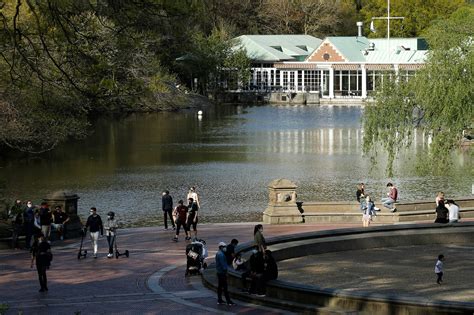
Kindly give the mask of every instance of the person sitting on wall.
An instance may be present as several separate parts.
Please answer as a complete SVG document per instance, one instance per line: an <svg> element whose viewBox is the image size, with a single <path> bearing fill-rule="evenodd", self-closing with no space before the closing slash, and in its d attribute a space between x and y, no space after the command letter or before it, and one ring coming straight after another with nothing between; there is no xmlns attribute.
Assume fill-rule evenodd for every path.
<svg viewBox="0 0 474 315"><path fill-rule="evenodd" d="M65 230L65 226L69 221L70 219L67 213L65 213L60 205L56 205L54 213L53 211L53 219L52 228L57 231L57 234L60 240L64 240Z"/></svg>

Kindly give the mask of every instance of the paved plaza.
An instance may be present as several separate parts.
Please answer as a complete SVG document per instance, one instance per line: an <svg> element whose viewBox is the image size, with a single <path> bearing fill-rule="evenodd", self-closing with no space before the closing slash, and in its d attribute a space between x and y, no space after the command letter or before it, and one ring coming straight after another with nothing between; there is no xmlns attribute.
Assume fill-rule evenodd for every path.
<svg viewBox="0 0 474 315"><path fill-rule="evenodd" d="M121 314L166 314L170 313L189 314L219 313L264 314L277 314L281 311L238 301L236 306L217 306L215 293L203 287L199 276L185 278L185 247L187 243L182 237L178 243L172 241L174 230L165 231L160 227L150 227L119 230L118 240L119 250L128 249L131 253L130 258L107 259L106 238L101 238L99 245L99 256L96 260L89 256L81 261L76 258L80 240L76 239L52 243L54 257L51 268L47 272L49 292L40 294L36 270L30 268L30 255L24 250L0 250L0 302L8 305L10 309L6 314L17 314L19 310L26 314L104 314L108 313ZM203 224L199 226L199 237L207 241L210 260L213 261L218 242L223 241L228 242L235 237L241 242L252 241L254 223L235 223L233 224ZM306 225L291 225L265 226L264 231L266 237L336 228L350 227L351 225ZM84 244L91 252L89 240Z"/></svg>
<svg viewBox="0 0 474 315"><path fill-rule="evenodd" d="M444 300L466 302L474 302L474 275L472 271L474 267L474 245L458 244L438 245L406 246L328 253L291 259L279 262L279 280L290 281L313 285L323 288L330 288L352 292L372 294L399 295L422 298L430 300ZM445 254L443 285L436 284L436 275L433 268L440 253Z"/></svg>
<svg viewBox="0 0 474 315"><path fill-rule="evenodd" d="M49 293L40 293L36 270L30 268L30 255L24 250L0 250L0 302L9 306L8 314L16 314L20 311L26 314L164 314L172 313L189 314L227 313L256 314L275 314L288 312L238 301L236 306L217 306L215 293L203 287L199 276L185 278L185 247L187 243L181 238L178 244L172 241L174 230L164 231L161 226L119 230L118 240L119 250L128 249L131 253L130 258L107 259L106 239L102 237L99 244L99 256L96 260L89 256L79 261L77 255L80 239L74 239L53 243L54 260L48 274ZM441 299L446 296L462 298L459 292L473 296L472 291L466 290L466 283L473 283L472 274L465 278L463 273L473 269L462 262L473 261L472 248L462 248L450 245L443 249L446 256L446 280L442 286L434 285L433 265L438 249L397 248L393 249L322 254L316 257L301 258L279 263L282 281L289 277L298 280L310 279L312 283L325 287L338 281L357 290L369 286L374 286L383 291L395 286L395 292L406 283L412 283L414 289L423 289L428 294L432 293ZM211 263L219 241L229 242L234 237L242 243L252 241L254 223L200 224L199 237L207 241ZM265 238L305 232L361 226L348 224L305 224L301 225L264 225ZM388 282L378 279L388 271L400 272L400 276L392 276ZM412 280L411 273L417 274L418 283ZM85 247L90 251L90 243L86 237ZM299 269L291 271L290 263ZM304 276L308 272L315 276ZM339 262L334 265L332 260ZM420 266L415 265L421 261Z"/></svg>

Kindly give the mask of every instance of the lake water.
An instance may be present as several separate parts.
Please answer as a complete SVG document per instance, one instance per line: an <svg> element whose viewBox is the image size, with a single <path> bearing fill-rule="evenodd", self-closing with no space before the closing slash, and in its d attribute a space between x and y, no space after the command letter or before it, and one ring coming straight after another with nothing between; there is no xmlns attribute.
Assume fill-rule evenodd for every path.
<svg viewBox="0 0 474 315"><path fill-rule="evenodd" d="M121 220L129 225L153 225L162 223L161 192L168 189L175 200L184 199L189 186L196 186L201 198L201 222L231 222L260 220L267 203L267 184L278 178L288 178L298 185L298 200L306 201L354 200L357 182L366 182L366 190L378 200L385 192L385 185L389 180L398 185L401 200L434 199L436 191L442 190L450 197L471 195L472 163L467 154L453 154L454 164L450 176L439 177L415 175L415 155L426 143L418 139L413 149L398 159L396 178L385 177L385 154L379 154L377 165L372 165L369 159L362 155L362 131L360 125L362 109L358 107L280 106L270 105L252 106L221 105L205 109L201 120L194 111L171 113L136 114L120 119L104 118L97 121L92 128L94 133L87 139L66 144L42 156L23 160L13 159L0 161L0 176L7 182L7 195L12 198L31 199L39 203L43 197L53 191L64 189L79 194L79 214L85 218L91 206L96 206L102 215L113 209Z"/></svg>

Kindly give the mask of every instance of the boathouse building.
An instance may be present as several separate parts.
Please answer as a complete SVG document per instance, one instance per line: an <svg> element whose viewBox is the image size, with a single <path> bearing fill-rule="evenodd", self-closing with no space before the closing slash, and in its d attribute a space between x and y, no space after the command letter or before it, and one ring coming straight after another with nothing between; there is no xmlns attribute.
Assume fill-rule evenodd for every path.
<svg viewBox="0 0 474 315"><path fill-rule="evenodd" d="M381 86L384 79L388 76L398 75L400 80L408 80L425 62L428 50L426 41L421 38L368 38L364 36L350 36L327 37L322 40L309 35L243 35L235 38L236 48L243 48L252 61L251 76L250 81L231 84L224 82L226 90L236 92L255 91L271 95L271 100L285 102L298 99L311 102L328 101L342 99L362 100L368 97Z"/></svg>

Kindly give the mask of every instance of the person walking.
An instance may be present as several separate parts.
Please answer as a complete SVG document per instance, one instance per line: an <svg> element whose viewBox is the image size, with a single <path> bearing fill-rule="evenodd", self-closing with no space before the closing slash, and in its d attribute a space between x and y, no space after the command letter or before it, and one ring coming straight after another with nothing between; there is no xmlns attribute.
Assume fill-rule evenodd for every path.
<svg viewBox="0 0 474 315"><path fill-rule="evenodd" d="M435 272L437 276L437 284L439 284L439 285L443 282L442 277L443 279L443 273L444 267L443 263L444 259L444 255L442 254L441 253L438 257L438 259L435 265Z"/></svg>
<svg viewBox="0 0 474 315"><path fill-rule="evenodd" d="M395 210L397 210L395 206L393 205L396 203L398 196L398 191L396 187L390 182L385 186L389 188L389 192L387 194L387 198L382 198L382 202L385 207L389 209L392 213L397 211Z"/></svg>
<svg viewBox="0 0 474 315"><path fill-rule="evenodd" d="M216 269L218 281L217 294L218 299L216 304L221 305L227 304L229 306L235 305L231 300L228 292L227 277L227 272L228 266L225 255L226 248L226 244L224 242L220 242L218 246L220 248L217 252L215 257L216 265ZM226 299L226 304L222 299L222 291Z"/></svg>
<svg viewBox="0 0 474 315"><path fill-rule="evenodd" d="M199 208L197 203L193 198L189 198L188 201L188 207L187 226L189 232L190 234L191 228L192 226L194 234L194 239L197 240L197 230L198 216L198 212Z"/></svg>
<svg viewBox="0 0 474 315"><path fill-rule="evenodd" d="M50 241L51 228L52 220L52 214L47 202L42 202L40 206L39 213L40 218L41 230L45 238L49 243Z"/></svg>
<svg viewBox="0 0 474 315"><path fill-rule="evenodd" d="M86 231L89 227L90 237L93 249L93 258L97 258L98 245L99 233L100 231L100 235L103 235L103 224L101 218L97 213L97 209L95 207L91 207L90 211L90 215L87 220L86 225Z"/></svg>
<svg viewBox="0 0 474 315"><path fill-rule="evenodd" d="M444 200L440 200L438 201L438 205L436 208L436 218L434 222L435 223L448 223L448 216L449 210L445 207Z"/></svg>
<svg viewBox="0 0 474 315"><path fill-rule="evenodd" d="M31 201L27 201L27 207L24 211L23 215L23 219L25 234L25 246L28 251L31 247L32 236L34 235L34 231L35 225L34 227L35 215L35 208L32 203Z"/></svg>
<svg viewBox="0 0 474 315"><path fill-rule="evenodd" d="M109 248L109 252L108 253L107 258L111 258L113 257L114 249L114 245L116 233L116 231L118 227L118 223L115 218L115 214L113 211L109 211L107 215L107 219L104 223L104 227L108 244Z"/></svg>
<svg viewBox="0 0 474 315"><path fill-rule="evenodd" d="M261 224L257 224L254 228L254 241L258 251L264 255L265 255L266 245L265 239L263 235L263 225Z"/></svg>
<svg viewBox="0 0 474 315"><path fill-rule="evenodd" d="M35 261L40 285L40 289L39 292L43 292L48 291L46 270L49 268L52 258L51 248L44 235L45 234L40 233L39 237L35 237L35 241L32 247L31 252L31 263L30 267L32 268Z"/></svg>
<svg viewBox="0 0 474 315"><path fill-rule="evenodd" d="M164 222L165 230L168 230L168 217L171 222L173 230L175 229L175 224L172 217L173 205L173 200L171 196L170 195L168 190L167 190L163 192L162 197L162 207L164 218Z"/></svg>
<svg viewBox="0 0 474 315"><path fill-rule="evenodd" d="M176 230L176 234L173 240L177 242L181 226L182 227L183 227L186 237L185 235L185 240L187 240L191 239L189 231L186 223L187 219L188 207L184 206L183 200L179 200L178 202L178 206L174 209L173 218L175 221Z"/></svg>

